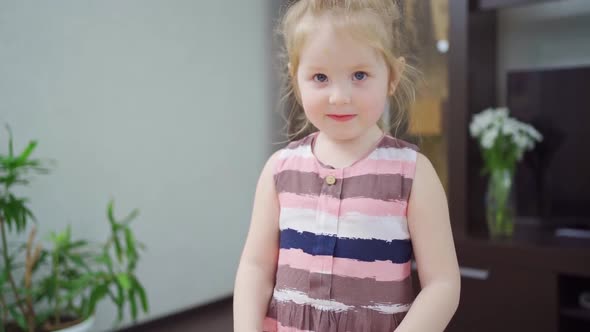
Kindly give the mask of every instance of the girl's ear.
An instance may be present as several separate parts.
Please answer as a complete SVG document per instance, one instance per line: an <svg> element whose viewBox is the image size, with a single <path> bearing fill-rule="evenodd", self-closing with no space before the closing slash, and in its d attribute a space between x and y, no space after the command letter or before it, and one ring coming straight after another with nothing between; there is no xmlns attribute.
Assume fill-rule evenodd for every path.
<svg viewBox="0 0 590 332"><path fill-rule="evenodd" d="M401 57L399 57L396 64L394 72L394 78L390 83L388 94L391 96L395 93L397 87L401 79L403 72L404 72L406 63L405 58Z"/></svg>

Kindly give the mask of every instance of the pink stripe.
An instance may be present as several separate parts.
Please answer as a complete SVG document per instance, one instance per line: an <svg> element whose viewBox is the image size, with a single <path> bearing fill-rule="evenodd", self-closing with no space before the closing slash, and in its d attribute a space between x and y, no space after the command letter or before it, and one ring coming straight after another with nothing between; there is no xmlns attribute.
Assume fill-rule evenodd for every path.
<svg viewBox="0 0 590 332"><path fill-rule="evenodd" d="M344 178L349 177L370 174L400 174L407 178L414 178L415 162L400 160L381 160L367 159L360 162L357 166L350 169L345 169L345 173Z"/></svg>
<svg viewBox="0 0 590 332"><path fill-rule="evenodd" d="M278 322L274 319L267 317L265 317L263 323L263 332L276 332L277 330Z"/></svg>
<svg viewBox="0 0 590 332"><path fill-rule="evenodd" d="M412 178L414 175L415 163L413 162L400 160L383 160L365 159L353 167L344 169L344 178L368 174L400 174L407 178ZM287 170L292 170L304 172L318 172L318 166L316 163L315 159L298 156L290 157L288 162L283 163L277 170L279 172Z"/></svg>
<svg viewBox="0 0 590 332"><path fill-rule="evenodd" d="M321 206L318 210L335 216L353 213L358 213L370 216L406 216L407 201L395 201L391 202L367 198L352 198L340 200L336 198L325 196L318 197L316 196L304 196L286 192L278 194L281 207L291 208L312 209L318 209L318 205Z"/></svg>
<svg viewBox="0 0 590 332"><path fill-rule="evenodd" d="M286 327L276 320L268 317L267 316L264 320L263 327L263 331L266 332L311 332L313 331L306 330L302 330L292 327Z"/></svg>
<svg viewBox="0 0 590 332"><path fill-rule="evenodd" d="M390 261L363 262L351 259L343 258L334 258L330 256L314 256L306 253L299 249L280 249L278 265L287 265L292 268L301 269L314 273L330 273L335 275L360 278L372 278L378 281L400 281L406 279L411 273L411 262L400 264L396 264ZM310 270L310 267L328 266L332 265L332 271ZM333 260L331 265L329 260Z"/></svg>
<svg viewBox="0 0 590 332"><path fill-rule="evenodd" d="M284 326L280 323L278 323L278 328L277 332L314 332L312 331L306 330L302 330L292 327L286 327Z"/></svg>

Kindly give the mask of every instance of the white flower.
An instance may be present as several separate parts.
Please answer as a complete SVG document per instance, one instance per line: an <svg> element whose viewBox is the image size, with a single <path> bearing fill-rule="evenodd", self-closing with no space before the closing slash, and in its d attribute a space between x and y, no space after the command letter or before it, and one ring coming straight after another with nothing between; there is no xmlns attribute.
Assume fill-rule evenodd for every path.
<svg viewBox="0 0 590 332"><path fill-rule="evenodd" d="M519 160L523 157L524 151L533 149L536 142L540 142L543 137L534 127L510 117L508 108L504 107L498 108L488 108L477 114L473 115L469 128L470 135L478 140L482 149L487 150L494 157L486 161L495 163L487 167L508 167L511 160ZM512 157L509 153L513 153ZM507 147L512 146L512 148Z"/></svg>
<svg viewBox="0 0 590 332"><path fill-rule="evenodd" d="M494 144L499 132L499 128L496 126L490 130L486 131L483 135L481 139L481 145L486 149L491 149Z"/></svg>
<svg viewBox="0 0 590 332"><path fill-rule="evenodd" d="M523 127L524 131L535 140L538 141L542 141L543 138L541 134L534 128L530 125L528 124L524 124Z"/></svg>
<svg viewBox="0 0 590 332"><path fill-rule="evenodd" d="M479 136L489 123L489 114L488 116L489 111L487 110L479 114L474 115L472 119L472 121L470 125L470 132L473 137L475 137Z"/></svg>
<svg viewBox="0 0 590 332"><path fill-rule="evenodd" d="M503 120L508 118L508 109L505 107L500 107L502 108L498 108L494 111L496 119Z"/></svg>
<svg viewBox="0 0 590 332"><path fill-rule="evenodd" d="M512 136L514 142L520 150L524 150L529 145L529 141L528 137L521 132L520 132L515 135Z"/></svg>
<svg viewBox="0 0 590 332"><path fill-rule="evenodd" d="M469 131L471 136L473 137L477 137L481 131L481 129L475 121L472 121L469 126Z"/></svg>
<svg viewBox="0 0 590 332"><path fill-rule="evenodd" d="M518 129L518 122L515 120L511 118L507 118L503 123L502 128L502 134L507 135L514 135L517 133Z"/></svg>
<svg viewBox="0 0 590 332"><path fill-rule="evenodd" d="M489 108L480 113L473 116L470 126L469 130L472 137L479 137L485 131L490 129L490 127L498 122L497 120L500 116L496 110Z"/></svg>

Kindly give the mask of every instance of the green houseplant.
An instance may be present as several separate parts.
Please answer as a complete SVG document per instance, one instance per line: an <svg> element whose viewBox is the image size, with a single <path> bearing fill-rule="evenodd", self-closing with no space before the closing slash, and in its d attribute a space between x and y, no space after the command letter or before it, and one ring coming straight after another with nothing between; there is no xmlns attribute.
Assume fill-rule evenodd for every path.
<svg viewBox="0 0 590 332"><path fill-rule="evenodd" d="M127 308L134 322L140 311L149 312L147 293L135 274L137 264L144 246L137 241L130 224L138 215L137 209L121 220L117 220L114 215L113 201L108 202L107 218L110 235L103 243L92 243L86 240L75 239L69 226L63 231L53 232L43 241L36 240L36 220L28 205L28 199L17 195L18 187L29 185L31 175L48 173L42 162L31 157L38 143L31 141L21 153L15 155L11 134L9 129L8 154L0 154L0 229L1 233L0 294L0 332L25 331L30 332L67 331L77 324L91 325L97 303L107 299L116 305L119 322L123 319ZM19 243L28 229L28 237Z"/></svg>

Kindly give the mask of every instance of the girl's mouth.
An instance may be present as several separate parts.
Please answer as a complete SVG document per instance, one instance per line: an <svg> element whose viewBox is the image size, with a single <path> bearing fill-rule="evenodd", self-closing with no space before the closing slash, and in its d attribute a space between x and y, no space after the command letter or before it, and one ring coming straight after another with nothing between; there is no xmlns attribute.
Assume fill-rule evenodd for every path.
<svg viewBox="0 0 590 332"><path fill-rule="evenodd" d="M334 120L344 122L344 121L348 121L357 116L355 115L343 115L329 114L328 117Z"/></svg>

